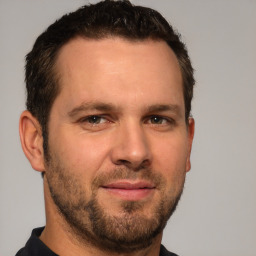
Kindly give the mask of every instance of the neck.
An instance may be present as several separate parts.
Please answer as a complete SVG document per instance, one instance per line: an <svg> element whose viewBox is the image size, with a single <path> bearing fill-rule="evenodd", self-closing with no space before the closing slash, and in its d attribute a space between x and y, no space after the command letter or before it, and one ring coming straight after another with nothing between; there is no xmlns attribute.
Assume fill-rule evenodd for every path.
<svg viewBox="0 0 256 256"><path fill-rule="evenodd" d="M46 177L44 177L44 194L45 198L46 220L46 225L40 237L41 241L56 254L64 256L70 256L81 255L85 256L89 255L108 256L116 256L114 255L123 256L157 256L159 255L162 236L162 233L157 236L148 247L134 252L124 253L116 253L100 249L84 240L80 239L75 233L58 210L56 206L51 197Z"/></svg>

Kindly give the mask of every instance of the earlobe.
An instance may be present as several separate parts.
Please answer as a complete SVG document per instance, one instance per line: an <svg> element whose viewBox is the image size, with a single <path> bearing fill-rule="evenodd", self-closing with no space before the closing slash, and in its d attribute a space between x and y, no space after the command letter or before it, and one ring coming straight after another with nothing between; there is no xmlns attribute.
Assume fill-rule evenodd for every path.
<svg viewBox="0 0 256 256"><path fill-rule="evenodd" d="M20 137L22 148L32 167L34 169L38 171L43 172L45 168L44 167L44 161L43 140L41 129L41 127L37 119L28 111L24 111L21 115L19 125L19 129Z"/></svg>
<svg viewBox="0 0 256 256"><path fill-rule="evenodd" d="M188 172L191 168L191 163L190 158L192 147L193 140L194 136L195 124L195 122L193 118L189 118L188 129L188 150L186 166L186 172Z"/></svg>

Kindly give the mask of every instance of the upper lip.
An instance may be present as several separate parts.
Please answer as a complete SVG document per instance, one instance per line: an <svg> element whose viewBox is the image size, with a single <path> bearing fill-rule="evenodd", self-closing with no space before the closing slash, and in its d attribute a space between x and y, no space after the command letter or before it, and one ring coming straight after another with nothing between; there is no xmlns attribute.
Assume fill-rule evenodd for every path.
<svg viewBox="0 0 256 256"><path fill-rule="evenodd" d="M103 188L118 189L125 189L129 190L138 189L151 189L155 188L155 185L150 182L146 181L137 181L133 182L129 181L115 181L102 186Z"/></svg>

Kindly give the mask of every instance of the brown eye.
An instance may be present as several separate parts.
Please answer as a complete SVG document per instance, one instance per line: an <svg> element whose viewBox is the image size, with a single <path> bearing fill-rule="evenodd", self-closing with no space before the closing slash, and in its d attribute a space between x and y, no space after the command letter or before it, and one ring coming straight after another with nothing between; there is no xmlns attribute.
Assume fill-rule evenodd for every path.
<svg viewBox="0 0 256 256"><path fill-rule="evenodd" d="M84 117L79 120L80 127L84 130L91 131L91 132L95 132L103 130L109 128L113 124L108 118L101 115L90 115L85 117Z"/></svg>
<svg viewBox="0 0 256 256"><path fill-rule="evenodd" d="M91 124L97 124L102 123L102 119L105 119L100 116L89 116L91 117L87 117L86 121L90 123Z"/></svg>
<svg viewBox="0 0 256 256"><path fill-rule="evenodd" d="M151 124L163 124L167 122L168 121L164 118L160 116L152 116L150 119Z"/></svg>

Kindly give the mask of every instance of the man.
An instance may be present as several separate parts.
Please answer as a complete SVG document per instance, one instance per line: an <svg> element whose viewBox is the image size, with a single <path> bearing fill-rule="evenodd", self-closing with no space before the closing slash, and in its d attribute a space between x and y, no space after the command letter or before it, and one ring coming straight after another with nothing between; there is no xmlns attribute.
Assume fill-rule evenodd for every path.
<svg viewBox="0 0 256 256"><path fill-rule="evenodd" d="M32 50L26 57L27 110L22 113L20 120L20 134L23 150L33 168L43 174L46 215L46 227L33 230L31 237L24 247L16 255L157 255L176 255L167 251L161 244L163 230L169 218L174 211L182 193L186 172L190 170L190 155L194 131L194 121L190 116L191 103L194 82L193 71L185 46L171 27L159 13L148 8L133 6L129 1L113 1L107 0L94 5L85 6L73 13L63 16L38 37Z"/></svg>

